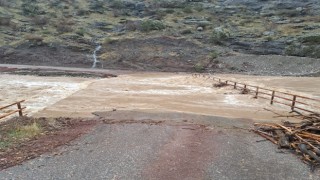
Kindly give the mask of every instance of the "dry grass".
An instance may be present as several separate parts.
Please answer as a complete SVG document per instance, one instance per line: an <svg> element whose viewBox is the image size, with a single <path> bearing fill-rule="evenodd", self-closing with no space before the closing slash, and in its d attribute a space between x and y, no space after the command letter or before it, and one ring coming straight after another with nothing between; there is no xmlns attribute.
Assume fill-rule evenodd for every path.
<svg viewBox="0 0 320 180"><path fill-rule="evenodd" d="M19 126L9 131L8 134L9 140L19 140L23 139L30 138L34 137L40 134L42 130L41 131L41 126L37 123L35 122L31 124L19 127Z"/></svg>
<svg viewBox="0 0 320 180"><path fill-rule="evenodd" d="M0 147L0 149L2 149L10 146L15 143L18 143L26 139L30 139L41 134L42 133L42 129L40 125L38 123L34 122L32 124L28 125L21 126L17 124L8 130L4 132L1 132Z"/></svg>

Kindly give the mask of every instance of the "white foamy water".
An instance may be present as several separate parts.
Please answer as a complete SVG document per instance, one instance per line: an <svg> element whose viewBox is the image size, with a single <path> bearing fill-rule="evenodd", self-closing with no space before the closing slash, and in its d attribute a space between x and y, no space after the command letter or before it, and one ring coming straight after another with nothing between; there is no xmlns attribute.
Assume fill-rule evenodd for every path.
<svg viewBox="0 0 320 180"><path fill-rule="evenodd" d="M27 107L25 111L29 116L41 110L46 107L51 105L81 89L87 87L88 83L82 81L77 80L73 81L63 77L44 77L21 76L9 75L0 75L0 106L9 104L16 101L23 100L27 100L21 104ZM15 107L11 107L14 109Z"/></svg>
<svg viewBox="0 0 320 180"><path fill-rule="evenodd" d="M98 52L101 48L101 45L98 45L95 49L94 53L93 54L93 58L94 62L93 63L92 68L96 68L97 63L100 62L97 58L97 54L96 56L97 50Z"/></svg>
<svg viewBox="0 0 320 180"><path fill-rule="evenodd" d="M225 97L223 101L225 103L231 105L239 105L239 101L233 96L235 95L225 95Z"/></svg>

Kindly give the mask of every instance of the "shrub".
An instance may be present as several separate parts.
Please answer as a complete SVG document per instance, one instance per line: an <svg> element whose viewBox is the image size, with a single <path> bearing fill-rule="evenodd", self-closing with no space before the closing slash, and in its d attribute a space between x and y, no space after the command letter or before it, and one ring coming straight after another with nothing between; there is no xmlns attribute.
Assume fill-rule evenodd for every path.
<svg viewBox="0 0 320 180"><path fill-rule="evenodd" d="M320 46L314 45L307 46L303 46L295 44L290 44L292 45L287 46L285 50L285 54L287 55L294 56L307 57L320 58Z"/></svg>
<svg viewBox="0 0 320 180"><path fill-rule="evenodd" d="M216 51L213 51L209 53L210 60L211 58L212 60L217 58L219 55L220 54Z"/></svg>
<svg viewBox="0 0 320 180"><path fill-rule="evenodd" d="M268 41L272 41L274 39L270 36L266 37L265 36L265 40Z"/></svg>
<svg viewBox="0 0 320 180"><path fill-rule="evenodd" d="M155 18L155 19L160 20L161 20L165 17L167 13L165 11L160 10L156 11Z"/></svg>
<svg viewBox="0 0 320 180"><path fill-rule="evenodd" d="M193 12L192 8L190 7L192 6L186 6L185 9L184 7L182 11L185 13L189 14Z"/></svg>
<svg viewBox="0 0 320 180"><path fill-rule="evenodd" d="M76 32L76 34L80 36L84 36L84 35L86 32L87 31L83 28L79 28Z"/></svg>
<svg viewBox="0 0 320 180"><path fill-rule="evenodd" d="M300 15L301 15L301 13L295 9L289 10L291 9L288 9L284 10L279 10L275 13L280 16L291 17L296 17Z"/></svg>
<svg viewBox="0 0 320 180"><path fill-rule="evenodd" d="M51 8L58 7L61 3L61 1L59 0L51 0L49 3L49 5Z"/></svg>
<svg viewBox="0 0 320 180"><path fill-rule="evenodd" d="M48 13L48 16L52 18L57 18L58 17L56 13L55 12L52 12Z"/></svg>
<svg viewBox="0 0 320 180"><path fill-rule="evenodd" d="M141 26L141 22L139 21L127 21L125 24L125 29L129 31L136 31L137 29L137 27Z"/></svg>
<svg viewBox="0 0 320 180"><path fill-rule="evenodd" d="M36 16L32 18L32 22L36 25L41 25L42 26L48 24L49 20L46 16Z"/></svg>
<svg viewBox="0 0 320 180"><path fill-rule="evenodd" d="M222 45L224 42L225 41L230 37L230 34L225 30L221 28L215 28L215 29L212 34L210 38L210 40L212 43Z"/></svg>
<svg viewBox="0 0 320 180"><path fill-rule="evenodd" d="M202 72L206 69L205 68L203 64L199 62L200 63L195 64L194 66L194 70L197 72Z"/></svg>
<svg viewBox="0 0 320 180"><path fill-rule="evenodd" d="M103 13L104 9L104 3L103 1L95 0L96 1L91 1L89 5L89 9L90 9L97 12L102 13Z"/></svg>
<svg viewBox="0 0 320 180"><path fill-rule="evenodd" d="M164 11L168 14L173 14L175 12L174 9L167 9Z"/></svg>
<svg viewBox="0 0 320 180"><path fill-rule="evenodd" d="M102 45L106 46L107 45L112 44L118 41L118 39L113 39L109 37L108 37L104 39Z"/></svg>
<svg viewBox="0 0 320 180"><path fill-rule="evenodd" d="M46 34L47 35L51 34L51 31L50 31L46 29L47 30L43 30L42 33L42 34Z"/></svg>
<svg viewBox="0 0 320 180"><path fill-rule="evenodd" d="M123 10L115 9L111 12L113 12L113 17L115 17L126 16L127 12Z"/></svg>
<svg viewBox="0 0 320 180"><path fill-rule="evenodd" d="M0 6L3 7L11 7L12 6L12 2L9 1L11 0L0 0Z"/></svg>
<svg viewBox="0 0 320 180"><path fill-rule="evenodd" d="M76 15L80 16L89 15L90 13L88 10L84 9L79 9L76 13Z"/></svg>
<svg viewBox="0 0 320 180"><path fill-rule="evenodd" d="M73 27L74 23L72 20L64 19L62 19L56 23L56 28L59 33L73 32L71 31L73 31Z"/></svg>
<svg viewBox="0 0 320 180"><path fill-rule="evenodd" d="M9 16L0 16L0 26L9 26L11 22L11 17Z"/></svg>
<svg viewBox="0 0 320 180"><path fill-rule="evenodd" d="M162 8L184 8L186 6L186 2L179 1L175 0L176 1L168 0L162 0L156 3Z"/></svg>
<svg viewBox="0 0 320 180"><path fill-rule="evenodd" d="M192 31L189 29L184 29L186 30L182 30L181 33L183 35L188 34L192 34Z"/></svg>
<svg viewBox="0 0 320 180"><path fill-rule="evenodd" d="M110 7L116 9L121 9L125 8L125 7L124 3L118 0L114 0L116 1L111 2Z"/></svg>
<svg viewBox="0 0 320 180"><path fill-rule="evenodd" d="M300 40L302 43L311 44L320 44L320 35L310 35L312 36L307 36L300 38Z"/></svg>
<svg viewBox="0 0 320 180"><path fill-rule="evenodd" d="M73 31L73 27L71 26L66 25L62 24L59 24L59 26L58 24L56 28L59 33L73 32L71 31Z"/></svg>
<svg viewBox="0 0 320 180"><path fill-rule="evenodd" d="M199 4L195 6L195 10L199 12L202 12L204 9L202 4Z"/></svg>
<svg viewBox="0 0 320 180"><path fill-rule="evenodd" d="M160 21L152 20L145 20L147 21L143 21L140 26L141 26L140 29L141 27L141 31L146 32L152 31L155 30L160 30L165 29L165 25Z"/></svg>
<svg viewBox="0 0 320 180"><path fill-rule="evenodd" d="M36 1L34 0L28 0L24 1L21 5L22 13L23 15L32 16L43 14L44 14L44 13L36 3Z"/></svg>
<svg viewBox="0 0 320 180"><path fill-rule="evenodd" d="M306 55L302 53L302 51L305 47L304 48L301 44L295 43L293 43L289 45L285 48L285 54L291 56L302 56L302 57Z"/></svg>

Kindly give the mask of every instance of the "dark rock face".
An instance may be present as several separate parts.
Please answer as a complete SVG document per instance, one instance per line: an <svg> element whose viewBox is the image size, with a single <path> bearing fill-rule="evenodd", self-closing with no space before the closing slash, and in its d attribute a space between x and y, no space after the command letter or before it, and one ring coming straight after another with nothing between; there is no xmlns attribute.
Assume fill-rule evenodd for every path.
<svg viewBox="0 0 320 180"><path fill-rule="evenodd" d="M284 50L286 46L284 42L278 41L257 42L243 42L235 41L230 44L230 47L236 51L243 52L241 53L246 53L260 55L283 55L285 54L285 50Z"/></svg>
<svg viewBox="0 0 320 180"><path fill-rule="evenodd" d="M319 15L320 10L319 9L320 5L320 1L316 0L308 0L300 1L284 0L280 1L276 0L227 0L225 1L217 1L219 6L220 5L226 9L230 9L231 6L244 6L249 9L255 11L257 11L263 14L266 13L275 12L283 10L295 10L299 12L304 11L305 14L315 15Z"/></svg>

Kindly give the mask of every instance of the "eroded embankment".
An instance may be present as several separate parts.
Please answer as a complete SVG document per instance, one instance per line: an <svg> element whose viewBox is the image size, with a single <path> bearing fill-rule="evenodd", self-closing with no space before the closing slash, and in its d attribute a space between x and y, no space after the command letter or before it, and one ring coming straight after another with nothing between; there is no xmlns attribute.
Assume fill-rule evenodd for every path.
<svg viewBox="0 0 320 180"><path fill-rule="evenodd" d="M37 46L22 46L16 49L8 47L0 47L0 55L1 63L10 64L17 64L51 66L78 67L83 68L88 68L92 67L95 60L98 60L97 68L104 68L118 70L152 71L163 72L191 72L200 71L204 72L225 73L260 75L281 76L314 76L318 77L320 72L320 59L290 56L270 55L251 55L234 52L228 52L227 48L207 46L182 38L177 38L166 36L154 37L138 39L123 39L101 47L97 53L95 50L96 46L92 46L92 50L87 50L84 52L57 45L53 50L49 45Z"/></svg>

